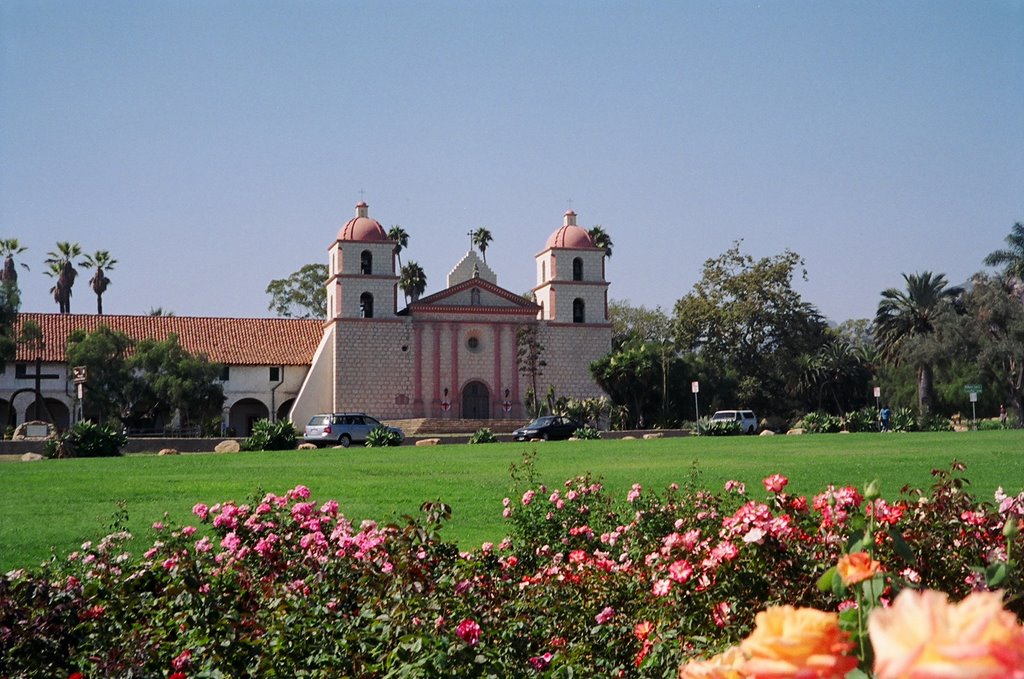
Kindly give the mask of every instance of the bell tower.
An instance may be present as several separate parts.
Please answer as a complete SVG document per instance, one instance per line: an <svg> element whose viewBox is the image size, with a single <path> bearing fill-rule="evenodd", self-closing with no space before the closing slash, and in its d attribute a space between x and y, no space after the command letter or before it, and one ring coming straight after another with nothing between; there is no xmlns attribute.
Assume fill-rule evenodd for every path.
<svg viewBox="0 0 1024 679"><path fill-rule="evenodd" d="M543 251L535 257L537 268L537 285L533 290L536 301L542 308L540 319L565 324L604 324L608 323L607 304L607 292L609 284L605 279L604 261L605 251L596 246L590 234L576 223L576 213L570 210L563 216L563 225L550 236Z"/></svg>
<svg viewBox="0 0 1024 679"><path fill-rule="evenodd" d="M394 242L390 240L380 223L368 216L368 205L361 201L356 207L356 216L344 225L329 250L329 260L327 288L327 319L391 317L396 311L398 275L395 270Z"/></svg>

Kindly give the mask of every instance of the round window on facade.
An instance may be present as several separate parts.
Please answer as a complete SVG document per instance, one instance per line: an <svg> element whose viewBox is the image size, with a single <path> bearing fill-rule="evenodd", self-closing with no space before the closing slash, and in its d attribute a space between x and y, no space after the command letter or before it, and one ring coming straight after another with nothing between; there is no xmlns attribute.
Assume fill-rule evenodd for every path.
<svg viewBox="0 0 1024 679"><path fill-rule="evenodd" d="M474 336L470 336L467 340L466 345L469 350L473 352L479 351L480 347L480 341L478 337Z"/></svg>

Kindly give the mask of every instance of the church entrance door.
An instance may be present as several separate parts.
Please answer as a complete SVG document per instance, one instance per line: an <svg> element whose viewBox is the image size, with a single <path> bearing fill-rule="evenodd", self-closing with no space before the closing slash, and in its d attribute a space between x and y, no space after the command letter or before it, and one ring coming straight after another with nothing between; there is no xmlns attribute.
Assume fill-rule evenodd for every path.
<svg viewBox="0 0 1024 679"><path fill-rule="evenodd" d="M489 407L490 403L489 391L486 385L477 381L469 382L463 389L462 398L462 418L469 419L490 419L490 413Z"/></svg>

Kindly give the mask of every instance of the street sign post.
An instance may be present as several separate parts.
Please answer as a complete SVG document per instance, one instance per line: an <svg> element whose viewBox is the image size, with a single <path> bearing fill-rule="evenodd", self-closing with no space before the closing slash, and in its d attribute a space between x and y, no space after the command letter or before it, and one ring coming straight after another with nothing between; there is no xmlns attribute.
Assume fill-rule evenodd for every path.
<svg viewBox="0 0 1024 679"><path fill-rule="evenodd" d="M972 406L972 424L975 430L977 429L976 408L976 403L978 399L978 394L982 393L982 386L978 384L968 384L964 386L964 391L969 394L970 401Z"/></svg>
<svg viewBox="0 0 1024 679"><path fill-rule="evenodd" d="M695 421L699 426L699 406L698 401L699 385L699 381L693 381L691 384L691 390L694 396L695 408Z"/></svg>

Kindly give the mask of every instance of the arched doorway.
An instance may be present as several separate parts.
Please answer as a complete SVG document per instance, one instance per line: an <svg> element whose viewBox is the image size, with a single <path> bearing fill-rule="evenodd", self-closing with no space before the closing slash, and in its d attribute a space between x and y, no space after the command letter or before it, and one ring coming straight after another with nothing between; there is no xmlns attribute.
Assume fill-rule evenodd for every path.
<svg viewBox="0 0 1024 679"><path fill-rule="evenodd" d="M478 381L473 381L466 384L462 391L462 418L469 419L490 419L490 400L489 391L486 385Z"/></svg>
<svg viewBox="0 0 1024 679"><path fill-rule="evenodd" d="M279 421L288 419L291 410L296 400L293 398L285 401L277 408L276 419Z"/></svg>
<svg viewBox="0 0 1024 679"><path fill-rule="evenodd" d="M7 400L0 399L0 427L5 428L16 426L16 411Z"/></svg>
<svg viewBox="0 0 1024 679"><path fill-rule="evenodd" d="M256 421L269 418L269 410L265 404L256 399L246 398L238 401L230 407L228 422L229 429L233 431L235 436L249 436Z"/></svg>
<svg viewBox="0 0 1024 679"><path fill-rule="evenodd" d="M50 398L44 398L38 409L39 415L39 420L50 422L52 416L52 422L58 431L66 431L70 426L70 412L67 406L62 402L58 400ZM37 401L35 398L29 405L25 412L25 421L30 421L36 419L36 407Z"/></svg>

